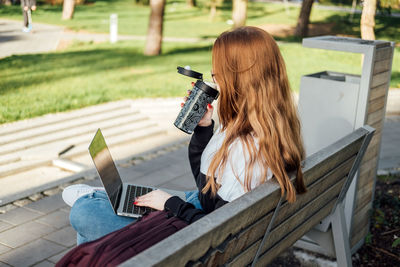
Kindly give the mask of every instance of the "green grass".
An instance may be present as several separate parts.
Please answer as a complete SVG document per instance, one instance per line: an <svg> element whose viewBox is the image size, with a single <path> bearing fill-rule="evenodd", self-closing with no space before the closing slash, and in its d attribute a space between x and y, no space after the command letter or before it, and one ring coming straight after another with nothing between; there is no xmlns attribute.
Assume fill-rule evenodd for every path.
<svg viewBox="0 0 400 267"><path fill-rule="evenodd" d="M13 56L0 60L0 123L4 123L33 117L49 113L64 111L115 100L130 98L183 96L190 85L191 79L177 74L176 69L178 65L191 65L194 69L204 73L208 80L211 67L211 43L187 44L164 43L163 48L163 55L156 57L147 57L142 55L144 42L120 42L114 45L105 43L101 44L90 44L76 43L70 48L64 51L52 53L29 55ZM357 74L361 73L360 63L361 59L360 55L343 53L306 48L296 43L285 43L280 45L281 50L286 62L290 82L293 90L298 91L301 76L319 71L328 70ZM400 48L397 48L393 67L392 86L396 85L400 86Z"/></svg>
<svg viewBox="0 0 400 267"><path fill-rule="evenodd" d="M126 98L155 97L163 97L184 95L191 80L176 74L176 65L192 65L204 73L209 73L210 67L210 45L206 44L193 47L178 44L174 45L168 44L164 45L164 55L157 57L149 57L143 56L143 42L121 42L114 46L107 44L92 45L88 44L76 44L72 48L62 52L31 55L13 56L0 60L0 72L2 77L0 81L0 123L8 122L32 117L53 112L63 111L104 102Z"/></svg>
<svg viewBox="0 0 400 267"><path fill-rule="evenodd" d="M127 98L183 96L191 80L176 74L176 65L191 65L195 69L208 75L211 65L211 43L183 44L164 43L162 56L148 57L142 55L144 42L132 41L115 44L87 44L77 43L67 50L54 53L16 56L0 59L0 124L50 113L75 109L90 105ZM62 6L40 5L33 16L34 22L39 22L62 25L75 30L84 30L94 32L108 32L109 15L116 12L119 17L119 34L146 35L150 7L135 5L133 0L102 0L90 4L77 6L74 19L70 21L61 21ZM298 91L301 75L327 70L357 74L361 73L361 55L314 49L301 47L299 38L290 36L278 39L288 42L279 45L286 62L290 81L293 90ZM183 0L176 1L167 0L164 31L165 36L184 37L214 38L231 27L227 22L231 17L231 3L226 3L219 7L217 16L212 22L209 17L209 1L198 0L199 7L189 8ZM299 11L299 7L290 6L288 10L281 4L249 2L247 25L281 24L295 25ZM311 16L311 23L335 23L334 32L359 37L359 15L356 15L352 23L347 22L349 14L319 9L315 4ZM400 18L376 17L376 39L400 42ZM391 87L400 87L400 48L396 48L391 81ZM20 5L8 7L0 4L0 17L22 20Z"/></svg>
<svg viewBox="0 0 400 267"><path fill-rule="evenodd" d="M34 22L39 22L62 25L74 30L85 30L93 32L109 32L109 17L111 13L117 13L119 18L119 34L145 35L147 30L149 11L149 7L135 4L133 0L100 0L89 4L76 6L75 17L69 21L61 21L62 6L40 5L33 15ZM202 38L218 36L222 32L231 28L226 22L231 18L232 3L228 1L218 8L218 14L212 22L209 16L209 1L198 0L198 7L191 8L187 6L184 0L168 0L166 6L164 32L165 36L180 37L197 37ZM249 2L247 24L255 26L266 24L281 24L296 25L300 8L296 6L290 6L286 12L284 5L278 4ZM336 32L353 35L360 37L359 25L361 16L357 15L352 23L348 23L348 14L341 12L318 9L317 3L313 8L311 16L311 23L317 23L336 22ZM400 41L400 18L377 17L377 39ZM20 6L9 6L0 5L0 17L22 20L21 10Z"/></svg>

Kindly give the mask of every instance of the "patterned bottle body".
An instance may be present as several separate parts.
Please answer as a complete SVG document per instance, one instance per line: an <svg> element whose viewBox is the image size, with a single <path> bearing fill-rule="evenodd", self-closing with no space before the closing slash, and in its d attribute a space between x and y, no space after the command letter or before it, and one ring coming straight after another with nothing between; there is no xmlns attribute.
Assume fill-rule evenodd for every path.
<svg viewBox="0 0 400 267"><path fill-rule="evenodd" d="M191 134L201 119L207 111L207 105L212 103L214 99L218 98L218 91L212 88L201 81L197 81L197 82L193 88L192 91L177 117L174 123L175 126L186 133ZM204 89L206 85L208 91L210 87L215 93L211 91L212 95L208 94Z"/></svg>

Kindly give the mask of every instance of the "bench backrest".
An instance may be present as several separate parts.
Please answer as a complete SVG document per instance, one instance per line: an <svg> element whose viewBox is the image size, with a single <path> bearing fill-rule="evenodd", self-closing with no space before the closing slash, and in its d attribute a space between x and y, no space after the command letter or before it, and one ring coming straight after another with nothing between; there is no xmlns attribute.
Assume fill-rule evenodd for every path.
<svg viewBox="0 0 400 267"><path fill-rule="evenodd" d="M218 209L127 261L121 266L214 266L226 264L232 266L244 266L251 263L255 255L281 196L279 185L275 182L268 182L259 186L250 192ZM276 216L267 239L262 248L257 266L264 266L299 239L314 226L331 213L337 202L342 190L347 190L349 182L348 178L349 174L353 175L355 162L359 162L360 155L365 151L365 142L368 145L373 129L367 126L360 128L337 142L308 157L303 163L303 173L308 192L297 196L297 202L290 204L284 200ZM292 173L291 179L296 179Z"/></svg>

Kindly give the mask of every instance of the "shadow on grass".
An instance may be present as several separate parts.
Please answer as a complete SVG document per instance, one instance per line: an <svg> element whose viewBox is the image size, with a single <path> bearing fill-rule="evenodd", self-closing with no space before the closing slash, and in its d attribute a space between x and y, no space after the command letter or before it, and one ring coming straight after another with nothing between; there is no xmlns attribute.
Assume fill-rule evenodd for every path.
<svg viewBox="0 0 400 267"><path fill-rule="evenodd" d="M350 14L346 13L339 14L335 14L329 17L322 21L318 21L318 23L334 23L335 25L333 29L334 34L339 34L351 35L357 37L361 36L360 28L361 14L354 14L354 17L352 21L350 21ZM394 17L380 16L376 16L375 19L376 26L375 27L375 31L376 39L380 39L389 40L393 41L398 42L400 41L400 18Z"/></svg>
<svg viewBox="0 0 400 267"><path fill-rule="evenodd" d="M11 56L0 60L0 73L3 73L0 83L0 95L4 95L18 89L34 84L37 86L47 83L69 78L83 76L81 77L89 76L93 74L104 73L126 68L140 68L144 66L155 65L170 64L178 59L182 58L182 64L186 64L187 58L194 53L211 51L211 45L197 46L169 49L162 55L155 57L144 56L141 49L132 49L132 47L109 49L90 49L82 51L70 51L57 53ZM4 73L7 70L14 69L15 71Z"/></svg>
<svg viewBox="0 0 400 267"><path fill-rule="evenodd" d="M294 43L302 43L302 39L304 38L298 36L290 35L292 36L283 37L273 36L275 40L279 42L279 41L283 42Z"/></svg>
<svg viewBox="0 0 400 267"><path fill-rule="evenodd" d="M391 76L391 83L393 86L393 83L395 88L400 88L400 71L392 71Z"/></svg>
<svg viewBox="0 0 400 267"><path fill-rule="evenodd" d="M208 52L212 50L212 45L210 44L208 45L203 46L199 47L198 46L194 47L191 47L177 48L167 52L162 56L174 55L185 54L189 54L195 52Z"/></svg>

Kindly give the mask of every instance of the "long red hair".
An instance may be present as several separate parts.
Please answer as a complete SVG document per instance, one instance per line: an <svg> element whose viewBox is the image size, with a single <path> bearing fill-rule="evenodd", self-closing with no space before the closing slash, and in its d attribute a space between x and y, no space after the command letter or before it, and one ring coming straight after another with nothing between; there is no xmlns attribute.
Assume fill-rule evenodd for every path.
<svg viewBox="0 0 400 267"><path fill-rule="evenodd" d="M207 183L203 190L203 194L209 190L215 195L218 189L218 185L215 180L215 173L219 177L223 172L228 159L230 145L239 138L245 148L249 153L249 159L246 166L244 185L246 191L250 191L253 177L253 169L256 163L264 167L260 183L266 182L268 166L281 187L282 196L287 191L287 200L293 203L296 199L296 191L287 174L288 170L297 170L296 187L298 193L306 192L301 169L301 162L304 157L304 150L300 130L300 124L288 81L285 64L275 40L264 30L254 27L241 27L229 32L222 33L215 41L212 52L212 61L214 76L220 88L220 94L218 112L222 129L226 134L222 146L215 154L207 172ZM258 144L254 143L256 138Z"/></svg>

